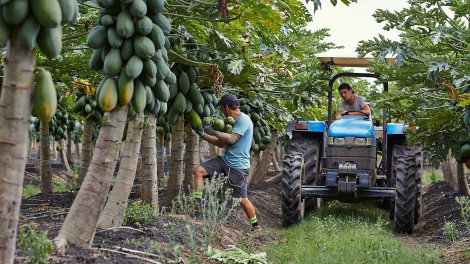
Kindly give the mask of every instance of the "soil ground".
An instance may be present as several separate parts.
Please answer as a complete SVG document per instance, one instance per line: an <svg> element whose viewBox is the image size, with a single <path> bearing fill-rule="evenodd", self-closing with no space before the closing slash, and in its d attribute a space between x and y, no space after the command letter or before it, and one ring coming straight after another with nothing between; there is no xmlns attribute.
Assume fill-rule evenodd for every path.
<svg viewBox="0 0 470 264"><path fill-rule="evenodd" d="M54 252L49 259L49 263L153 263L182 263L174 254L166 253L162 259L156 248L163 250L172 248L172 242L176 241L181 244L186 256L189 256L189 245L184 244L188 235L185 228L185 219L183 215L163 215L153 224L146 226L137 224L131 227L112 230L97 230L91 250L70 246L63 257ZM423 211L421 221L416 227L413 235L396 235L410 246L425 244L432 244L439 245L442 249L443 263L470 263L470 257L468 251L470 247L470 239L460 216L460 208L455 199L456 194L449 185L444 182L439 182L423 187ZM281 191L280 184L264 183L251 185L249 189L249 197L257 210L257 216L264 229L263 235L259 238L253 238L249 236L249 227L245 214L239 205L230 216L226 225L221 229L215 247L222 249L228 245L233 245L257 253L260 246L278 241L275 230L282 228L281 213ZM36 227L38 231L47 231L49 239L53 239L57 234L68 210L73 202L74 194L69 192L66 193L40 194L22 201L19 225L28 224ZM454 221L462 235L459 240L450 244L443 235L444 221ZM19 239L17 239L17 253L15 257L15 263L26 263L29 253L19 251ZM191 220L197 226L201 224L201 219L197 217ZM29 175L34 175L35 170L29 170ZM207 258L204 263L215 263ZM55 176L60 177L55 169ZM143 254L150 251L148 255Z"/></svg>

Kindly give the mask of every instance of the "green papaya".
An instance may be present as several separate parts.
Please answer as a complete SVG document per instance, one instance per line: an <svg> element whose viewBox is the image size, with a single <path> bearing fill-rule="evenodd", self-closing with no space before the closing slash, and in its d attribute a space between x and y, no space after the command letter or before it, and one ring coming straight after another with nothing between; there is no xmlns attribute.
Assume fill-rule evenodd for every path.
<svg viewBox="0 0 470 264"><path fill-rule="evenodd" d="M27 48L31 50L35 48L36 44L36 40L41 28L41 26L38 22L33 15L29 15L24 21L21 25L19 30L18 37L26 46Z"/></svg>
<svg viewBox="0 0 470 264"><path fill-rule="evenodd" d="M183 93L179 92L178 93L175 98L173 105L173 107L177 113L184 113L184 112L186 109L186 99Z"/></svg>
<svg viewBox="0 0 470 264"><path fill-rule="evenodd" d="M147 100L146 99L146 89L142 82L138 79L134 79L134 92L133 96L131 100L132 106L137 113L143 111L146 105Z"/></svg>
<svg viewBox="0 0 470 264"><path fill-rule="evenodd" d="M157 82L157 78L155 77L149 77L148 75L142 74L139 77L139 78L144 84L145 85L151 87L155 86L156 82Z"/></svg>
<svg viewBox="0 0 470 264"><path fill-rule="evenodd" d="M133 42L132 38L126 38L128 39L124 39L122 44L120 48L121 56L123 61L127 61L134 55L134 51Z"/></svg>
<svg viewBox="0 0 470 264"><path fill-rule="evenodd" d="M127 63L126 68L126 72L128 77L134 79L138 77L142 72L143 68L143 63L142 59L138 56L137 55L133 55L129 60Z"/></svg>
<svg viewBox="0 0 470 264"><path fill-rule="evenodd" d="M161 102L160 100L160 110L158 112L159 115L163 115L167 112L168 106L166 102Z"/></svg>
<svg viewBox="0 0 470 264"><path fill-rule="evenodd" d="M93 49L99 49L103 47L107 42L107 28L103 26L94 26L89 32L86 40L87 46Z"/></svg>
<svg viewBox="0 0 470 264"><path fill-rule="evenodd" d="M152 30L154 25L150 18L147 17L147 16L143 16L145 17L139 19L135 22L136 24L136 32L142 35L148 35Z"/></svg>
<svg viewBox="0 0 470 264"><path fill-rule="evenodd" d="M108 27L107 32L107 39L109 44L112 48L116 48L116 49L121 47L123 42L123 38L118 34L116 28L114 27Z"/></svg>
<svg viewBox="0 0 470 264"><path fill-rule="evenodd" d="M159 26L154 24L152 24L152 29L148 36L152 41L154 44L156 49L162 49L164 48L165 40L165 36L163 32Z"/></svg>
<svg viewBox="0 0 470 264"><path fill-rule="evenodd" d="M31 7L32 12L40 24L44 27L51 28L55 28L61 25L62 19L62 10L59 1L55 0L43 0L39 1L35 0L34 1L30 1ZM17 0L13 1L14 2Z"/></svg>
<svg viewBox="0 0 470 264"><path fill-rule="evenodd" d="M178 85L179 91L185 94L189 91L190 85L190 83L188 75L186 72L182 71L179 76L178 81Z"/></svg>
<svg viewBox="0 0 470 264"><path fill-rule="evenodd" d="M170 72L164 79L165 82L169 84L175 84L177 83L177 79L175 74L171 71Z"/></svg>
<svg viewBox="0 0 470 264"><path fill-rule="evenodd" d="M106 56L105 60L104 61L104 66L103 66L105 74L110 77L113 77L118 75L122 69L123 65L122 59L121 57L120 50L118 49L112 48Z"/></svg>
<svg viewBox="0 0 470 264"><path fill-rule="evenodd" d="M1 48L5 47L10 37L11 27L8 23L4 20L3 15L0 15L0 48ZM3 11L4 6L0 6L0 14L2 14L2 9Z"/></svg>
<svg viewBox="0 0 470 264"><path fill-rule="evenodd" d="M153 57L155 53L155 46L151 40L147 37L142 35L136 34L133 38L134 50L137 55L143 59L149 59Z"/></svg>
<svg viewBox="0 0 470 264"><path fill-rule="evenodd" d="M164 0L147 0L147 6L149 11L155 14L160 13L164 10Z"/></svg>
<svg viewBox="0 0 470 264"><path fill-rule="evenodd" d="M29 0L14 0L16 1L11 1L4 5L2 12L4 21L9 24L14 26L19 24L25 20L29 14L30 8ZM34 2L38 2L36 1L31 1Z"/></svg>
<svg viewBox="0 0 470 264"><path fill-rule="evenodd" d="M194 108L194 105L204 105L204 99L200 91L195 83L191 84L188 92L188 96L189 98L192 102Z"/></svg>
<svg viewBox="0 0 470 264"><path fill-rule="evenodd" d="M151 77L156 77L157 70L156 65L151 59L147 59L143 61L143 73L148 76Z"/></svg>
<svg viewBox="0 0 470 264"><path fill-rule="evenodd" d="M61 18L62 16L61 24L64 24L72 22L74 18L75 14L75 3L78 1L74 0L73 1L67 0L58 0L61 10Z"/></svg>
<svg viewBox="0 0 470 264"><path fill-rule="evenodd" d="M34 86L33 95L33 107L34 111L39 119L43 122L48 122L54 117L57 107L57 98L55 86L53 82L52 76L50 72L46 70L42 70L36 74L36 82Z"/></svg>
<svg viewBox="0 0 470 264"><path fill-rule="evenodd" d="M51 59L56 57L60 54L62 46L62 28L60 25L55 28L41 27L40 31L38 35L37 42L38 46L47 58Z"/></svg>
<svg viewBox="0 0 470 264"><path fill-rule="evenodd" d="M116 4L118 0L98 0L96 1L99 6L103 8L107 8L106 9L111 7L115 5L116 5Z"/></svg>
<svg viewBox="0 0 470 264"><path fill-rule="evenodd" d="M169 20L163 14L159 13L155 14L149 14L150 19L154 22L153 23L159 26L165 34L169 34L171 30L171 25Z"/></svg>
<svg viewBox="0 0 470 264"><path fill-rule="evenodd" d="M169 84L168 87L169 87L170 95L169 99L171 100L175 98L179 91L178 92L178 88L176 84Z"/></svg>
<svg viewBox="0 0 470 264"><path fill-rule="evenodd" d="M162 80L157 80L156 84L153 87L153 91L155 96L159 101L164 102L168 102L170 97L170 93L168 85Z"/></svg>
<svg viewBox="0 0 470 264"><path fill-rule="evenodd" d="M164 60L159 60L161 61L156 62L157 70L157 74L156 76L158 80L163 80L165 79L167 75L169 75L171 71L168 66Z"/></svg>
<svg viewBox="0 0 470 264"><path fill-rule="evenodd" d="M129 11L125 9L120 12L117 18L116 23L116 28L117 32L120 36L124 38L128 38L134 35L135 29L135 24L133 18L129 12Z"/></svg>
<svg viewBox="0 0 470 264"><path fill-rule="evenodd" d="M103 65L104 63L101 56L102 52L102 50L101 49L97 49L95 50L94 50L90 58L89 63L90 68L95 71L99 71L99 70L103 69Z"/></svg>
<svg viewBox="0 0 470 264"><path fill-rule="evenodd" d="M144 17L147 13L147 4L142 0L134 0L129 6L129 11L132 16L139 19Z"/></svg>

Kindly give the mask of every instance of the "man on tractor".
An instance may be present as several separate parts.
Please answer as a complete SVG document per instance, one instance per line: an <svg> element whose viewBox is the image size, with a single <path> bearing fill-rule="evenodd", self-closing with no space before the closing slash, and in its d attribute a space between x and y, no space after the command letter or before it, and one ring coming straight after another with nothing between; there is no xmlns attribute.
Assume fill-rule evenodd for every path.
<svg viewBox="0 0 470 264"><path fill-rule="evenodd" d="M345 115L350 115L361 116L365 115L370 116L371 114L370 110L369 103L366 102L364 97L354 95L354 92L349 84L343 82L338 88L338 92L339 92L343 100L340 105L338 113L336 117L337 120L340 119Z"/></svg>

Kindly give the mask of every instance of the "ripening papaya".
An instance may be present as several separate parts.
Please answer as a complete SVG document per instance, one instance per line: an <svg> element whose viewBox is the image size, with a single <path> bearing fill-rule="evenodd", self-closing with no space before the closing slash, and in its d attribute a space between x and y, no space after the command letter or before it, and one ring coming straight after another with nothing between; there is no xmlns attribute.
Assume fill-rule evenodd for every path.
<svg viewBox="0 0 470 264"><path fill-rule="evenodd" d="M56 111L57 107L57 96L55 86L53 82L52 76L50 72L46 70L42 70L36 74L36 82L34 86L33 95L33 108L35 113L39 119L43 122L49 122L53 117Z"/></svg>
<svg viewBox="0 0 470 264"><path fill-rule="evenodd" d="M99 93L99 97L98 101L99 105L104 112L108 112L113 110L116 106L118 101L118 87L116 79L112 78L108 78L104 83Z"/></svg>
<svg viewBox="0 0 470 264"><path fill-rule="evenodd" d="M133 79L128 77L126 73L123 69L119 75L118 82L118 101L121 106L128 104L131 100L133 96L134 88L134 83Z"/></svg>
<svg viewBox="0 0 470 264"><path fill-rule="evenodd" d="M192 110L187 113L188 120L193 128L198 129L202 129L202 122L200 116L193 110Z"/></svg>

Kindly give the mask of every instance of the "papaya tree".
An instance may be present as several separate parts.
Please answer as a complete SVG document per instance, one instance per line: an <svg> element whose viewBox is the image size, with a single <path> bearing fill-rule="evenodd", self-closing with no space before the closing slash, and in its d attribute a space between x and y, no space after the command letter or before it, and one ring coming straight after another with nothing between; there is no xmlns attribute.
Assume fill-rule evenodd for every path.
<svg viewBox="0 0 470 264"><path fill-rule="evenodd" d="M469 13L465 4L458 1L424 1L416 2L410 1L410 7L400 11L392 12L385 10L377 10L374 16L378 22L385 22L384 29L397 29L402 32L398 41L392 41L380 36L373 39L361 42L357 50L361 56L370 54L381 59L388 54L396 55L396 65L387 65L378 61L371 66L369 72L381 72L380 81L393 81L394 85L389 93L374 95L376 104L389 110L390 118L394 121L402 121L420 128L409 135L409 140L423 142L423 149L427 154L427 158L436 166L446 159L449 149L457 160L461 160L461 146L465 144L468 139L468 122L463 119L466 112L470 112L468 97L469 85L468 80L470 76L468 72L469 63L466 59L470 50L465 43L469 41L467 36L469 31L465 25L469 18ZM446 10L454 11L452 15ZM443 132L447 137L442 137Z"/></svg>
<svg viewBox="0 0 470 264"><path fill-rule="evenodd" d="M155 114L166 108L161 107L166 101L160 101L159 95L169 93L167 83L176 83L176 78L169 68L167 55L169 47L165 40L165 35L171 31L171 25L169 21L162 13L165 3L160 0L148 0L147 2L141 1L121 2L109 1L98 1L97 3L101 8L96 24L89 32L87 36L87 45L94 50L90 58L90 68L96 71L103 70L104 76L96 92L97 104L105 114L102 121L100 131L95 146L94 154L83 183L65 220L55 240L56 245L60 253L65 253L65 248L68 243L87 248L91 245L97 226L112 180L113 173L116 165L127 116L131 118L136 114L145 110Z"/></svg>
<svg viewBox="0 0 470 264"><path fill-rule="evenodd" d="M0 162L4 171L0 178L3 183L0 187L0 263L13 263L15 248L15 242L21 197L27 150L29 118L31 113L31 99L33 95L33 83L36 71L35 47L37 43L42 52L49 58L55 57L60 53L62 45L62 24L75 22L78 15L78 6L76 1L3 1L0 5L1 12L0 19L0 48L7 47L6 56L4 60L4 75L0 103L2 110L0 116L2 124L0 128ZM54 113L57 102L50 101L56 99L55 87L49 83L36 85L34 94L38 96L33 101L34 110L43 122L48 122ZM51 75L45 71L41 71L40 75Z"/></svg>
<svg viewBox="0 0 470 264"><path fill-rule="evenodd" d="M142 140L142 125L144 120L142 111L128 121L128 126L125 138L125 146L124 150L121 154L122 158L121 159L119 168L113 188L108 198L104 209L99 220L98 227L103 229L121 226L124 218L128 203L128 198L131 192L134 181L139 155L139 151Z"/></svg>

